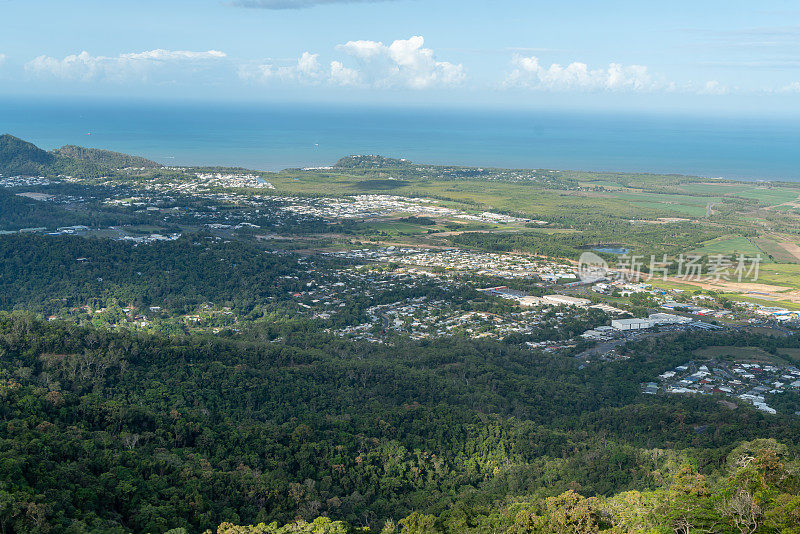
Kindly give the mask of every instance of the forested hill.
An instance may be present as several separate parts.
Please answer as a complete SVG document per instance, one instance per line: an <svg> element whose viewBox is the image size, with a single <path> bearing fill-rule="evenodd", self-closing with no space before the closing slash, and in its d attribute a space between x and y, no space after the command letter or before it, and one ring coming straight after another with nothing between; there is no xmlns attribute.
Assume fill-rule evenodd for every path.
<svg viewBox="0 0 800 534"><path fill-rule="evenodd" d="M757 440L740 445L724 459L724 465L717 477L705 477L690 464L681 465L659 488L652 491L630 491L608 497L585 497L573 490L549 498L524 500L495 507L481 507L472 511L462 508L438 516L415 512L397 521L386 522L381 534L450 534L500 532L516 534L669 533L736 533L741 534L774 533L790 534L800 532L800 480L797 469L797 460L785 445L769 440ZM281 527L276 523L242 527L225 522L216 530L217 534L293 534L301 532L324 534L368 533L369 529L324 517L319 517L312 521L299 520Z"/></svg>
<svg viewBox="0 0 800 534"><path fill-rule="evenodd" d="M390 158L378 155L352 155L340 159L336 162L335 167L341 169L373 169L390 168L406 166L410 166L412 163L404 159Z"/></svg>
<svg viewBox="0 0 800 534"><path fill-rule="evenodd" d="M8 134L2 134L0 138L0 174L7 176L16 175L32 175L79 174L90 177L95 177L110 173L117 169L128 167L138 167L155 168L161 165L147 159L105 150L86 148L68 145L51 152L43 150L31 143Z"/></svg>
<svg viewBox="0 0 800 534"><path fill-rule="evenodd" d="M50 171L57 163L56 156L39 148L33 144L4 133L0 138L0 174L7 175L15 174L34 175Z"/></svg>
<svg viewBox="0 0 800 534"><path fill-rule="evenodd" d="M636 384L652 373L683 358L686 351L709 340L697 335L660 340L657 358L646 345L634 348L629 363L578 371L567 358L537 354L501 343L456 338L377 345L336 338L317 331L294 330L282 339L260 338L269 328L268 321L240 340L188 336L164 337L83 328L56 322L40 322L27 315L0 315L0 524L4 532L165 532L178 526L197 533L226 521L239 524L288 523L300 517L309 522L321 515L378 531L400 524L405 532L461 532L499 520L480 518L497 513L529 529L509 532L593 532L588 530L538 528L539 516L557 509L563 500L577 510L595 505L562 493L572 490L586 497L601 497L625 490L643 508L664 504L678 514L684 505L697 511L691 498L709 493L729 476L725 457L744 440L773 437L791 449L772 443L768 478L776 461L788 472L775 487L748 489L765 512L780 509L787 518L800 509L793 469L800 428L793 420L762 415L745 406L733 411L708 398L642 397ZM762 338L725 339L727 343L798 343L795 339ZM533 502L528 508L506 508L513 502ZM717 503L709 500L702 513L715 511Z"/></svg>
<svg viewBox="0 0 800 534"><path fill-rule="evenodd" d="M157 168L162 166L160 164L145 158L107 150L81 147L73 145L66 145L52 152L56 155L73 160L87 162L103 167L114 168L138 167L143 168Z"/></svg>

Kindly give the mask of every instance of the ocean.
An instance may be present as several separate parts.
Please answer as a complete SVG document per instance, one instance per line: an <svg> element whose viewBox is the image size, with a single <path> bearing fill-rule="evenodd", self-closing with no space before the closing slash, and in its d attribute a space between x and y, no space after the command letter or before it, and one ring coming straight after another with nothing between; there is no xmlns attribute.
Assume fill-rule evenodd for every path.
<svg viewBox="0 0 800 534"><path fill-rule="evenodd" d="M10 133L48 149L70 144L107 149L144 156L165 164L238 166L262 170L331 165L342 156L353 154L379 154L424 163L494 167L673 173L754 180L760 179L800 181L800 121L776 118L712 117L549 111L519 111L262 104L234 104L44 101L6 99L0 102L0 133Z"/></svg>

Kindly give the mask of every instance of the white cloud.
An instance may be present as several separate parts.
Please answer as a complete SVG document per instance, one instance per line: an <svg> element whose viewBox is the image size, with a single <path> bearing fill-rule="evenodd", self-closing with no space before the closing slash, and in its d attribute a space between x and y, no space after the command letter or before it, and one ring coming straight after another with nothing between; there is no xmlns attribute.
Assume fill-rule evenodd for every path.
<svg viewBox="0 0 800 534"><path fill-rule="evenodd" d="M88 80L94 78L102 69L101 65L111 58L106 58L91 56L88 52L84 51L79 54L70 55L60 60L49 56L39 56L25 65L26 71L39 75L50 75L59 78L79 79Z"/></svg>
<svg viewBox="0 0 800 534"><path fill-rule="evenodd" d="M697 92L698 94L711 95L724 95L729 93L730 89L726 86L722 85L719 81L715 80L710 80L705 83Z"/></svg>
<svg viewBox="0 0 800 534"><path fill-rule="evenodd" d="M306 51L293 64L281 66L270 63L242 66L239 70L240 79L266 83L278 81L283 82L298 83L304 85L315 85L327 82L336 85L346 86L358 85L360 81L360 75L358 71L347 67L339 61L331 61L329 70L325 69L319 60L319 54L314 54Z"/></svg>
<svg viewBox="0 0 800 534"><path fill-rule="evenodd" d="M460 85L466 78L463 65L437 60L433 50L424 47L424 39L419 35L406 40L396 40L388 46L379 41L350 41L335 48L349 57L331 61L329 69L323 68L319 60L319 55L306 52L293 64L281 66L274 62L242 66L239 71L240 77L246 80L265 82L276 81L310 84L328 83L338 85L385 88L403 87L417 89ZM346 65L344 60L349 58L352 65Z"/></svg>
<svg viewBox="0 0 800 534"><path fill-rule="evenodd" d="M311 77L319 76L320 66L318 59L318 54L312 54L308 52L304 52L298 60L297 69L298 73L302 76Z"/></svg>
<svg viewBox="0 0 800 534"><path fill-rule="evenodd" d="M513 71L505 78L503 85L507 87L522 87L555 91L649 91L659 88L663 88L663 84L656 82L649 73L647 67L642 65L623 65L611 62L607 68L590 69L586 63L574 62L565 66L555 63L548 66L542 65L536 56L524 56L517 54L512 59Z"/></svg>
<svg viewBox="0 0 800 534"><path fill-rule="evenodd" d="M375 58L382 55L386 49L382 42L363 40L359 40L355 41L350 41L344 44L337 46L337 49L345 52L350 55L363 60L367 60Z"/></svg>
<svg viewBox="0 0 800 534"><path fill-rule="evenodd" d="M783 93L800 93L800 82L793 82L789 84L779 88L776 92Z"/></svg>
<svg viewBox="0 0 800 534"><path fill-rule="evenodd" d="M242 7L270 9L280 10L281 9L295 9L308 8L321 5L355 3L375 3L389 0L234 0L230 3L235 6Z"/></svg>
<svg viewBox="0 0 800 534"><path fill-rule="evenodd" d="M324 73L319 60L319 54L314 54L306 51L291 65L281 66L270 63L254 65L247 65L240 67L239 74L242 79L265 82L276 80L286 82L296 82L308 84L318 83L324 79Z"/></svg>
<svg viewBox="0 0 800 534"><path fill-rule="evenodd" d="M5 61L7 57L5 54L0 54L0 65L2 65Z"/></svg>
<svg viewBox="0 0 800 534"><path fill-rule="evenodd" d="M360 75L357 70L346 67L339 61L332 61L330 67L330 78L332 83L339 85L347 86L358 85L360 82Z"/></svg>
<svg viewBox="0 0 800 534"><path fill-rule="evenodd" d="M133 53L123 54L119 57L123 59L165 61L184 60L221 59L227 57L224 52L213 50L197 52L193 51L173 51L161 49L154 49L154 50L137 53Z"/></svg>
<svg viewBox="0 0 800 534"><path fill-rule="evenodd" d="M197 52L191 51L154 49L149 51L122 54L117 56L94 56L85 51L78 54L69 55L61 59L42 55L25 64L25 71L37 76L83 81L97 80L124 81L137 78L146 79L157 71L168 74L174 73L177 65L189 65L196 66L226 58L226 53L215 50Z"/></svg>
<svg viewBox="0 0 800 534"><path fill-rule="evenodd" d="M414 36L405 40L396 40L387 46L378 41L351 41L337 47L337 49L346 53L358 61L360 74L367 84L379 87L404 87L419 89L454 86L463 83L466 77L463 65L437 60L432 49L424 48L424 37Z"/></svg>

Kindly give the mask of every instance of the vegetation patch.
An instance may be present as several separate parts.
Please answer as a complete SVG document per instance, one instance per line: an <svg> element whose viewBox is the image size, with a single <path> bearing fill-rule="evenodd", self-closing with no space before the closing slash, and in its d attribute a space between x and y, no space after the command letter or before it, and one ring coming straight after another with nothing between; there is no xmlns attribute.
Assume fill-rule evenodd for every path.
<svg viewBox="0 0 800 534"><path fill-rule="evenodd" d="M364 191L383 191L397 189L409 186L411 182L403 180L391 179L374 179L368 180L359 181L353 184L353 188Z"/></svg>
<svg viewBox="0 0 800 534"><path fill-rule="evenodd" d="M760 254L767 259L761 250L750 239L740 236L727 237L727 236L705 242L701 246L690 251L693 254L699 254L705 256L721 254L731 256L731 255L742 254L748 257L753 257Z"/></svg>

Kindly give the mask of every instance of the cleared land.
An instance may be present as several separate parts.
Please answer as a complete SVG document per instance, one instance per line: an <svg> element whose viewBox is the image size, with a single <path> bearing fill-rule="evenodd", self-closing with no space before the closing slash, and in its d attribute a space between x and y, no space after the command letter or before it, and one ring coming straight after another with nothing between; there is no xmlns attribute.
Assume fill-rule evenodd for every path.
<svg viewBox="0 0 800 534"><path fill-rule="evenodd" d="M699 357L704 358L722 360L726 360L747 361L759 363L778 363L780 364L800 362L800 349L788 348L780 348L776 350L774 354L757 347L725 346L710 346L704 348L695 350L693 354Z"/></svg>
<svg viewBox="0 0 800 534"><path fill-rule="evenodd" d="M747 238L740 236L723 236L723 237L712 240L702 244L702 246L691 251L694 254L700 254L705 256L718 254L729 255L742 254L751 257L764 252Z"/></svg>

